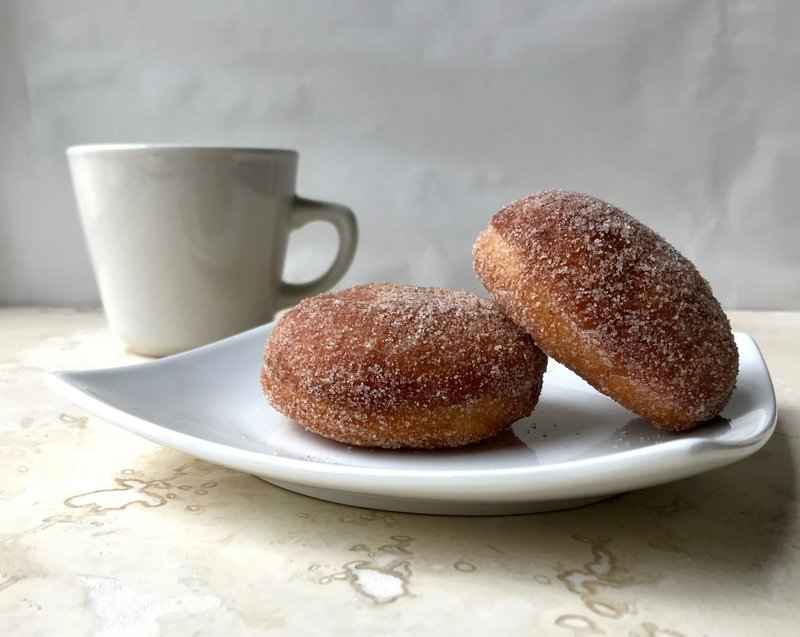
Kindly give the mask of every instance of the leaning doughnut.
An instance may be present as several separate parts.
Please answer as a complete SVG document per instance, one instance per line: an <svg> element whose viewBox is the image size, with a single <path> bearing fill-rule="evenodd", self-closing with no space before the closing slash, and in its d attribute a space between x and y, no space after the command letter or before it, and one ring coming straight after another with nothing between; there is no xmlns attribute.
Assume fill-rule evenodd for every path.
<svg viewBox="0 0 800 637"><path fill-rule="evenodd" d="M370 284L305 299L279 319L266 343L261 381L266 398L276 409L310 431L350 445L392 448L404 447L425 448L461 446L500 433L517 420L530 414L538 399L547 359L530 338L491 302L461 291L386 284Z"/></svg>
<svg viewBox="0 0 800 637"><path fill-rule="evenodd" d="M586 195L556 190L533 194L506 206L493 216L489 228L479 235L473 251L474 270L494 299L546 352L625 407L666 429L682 431L718 414L730 398L738 371L738 354L728 320L707 283L692 264L660 236L615 206Z"/></svg>

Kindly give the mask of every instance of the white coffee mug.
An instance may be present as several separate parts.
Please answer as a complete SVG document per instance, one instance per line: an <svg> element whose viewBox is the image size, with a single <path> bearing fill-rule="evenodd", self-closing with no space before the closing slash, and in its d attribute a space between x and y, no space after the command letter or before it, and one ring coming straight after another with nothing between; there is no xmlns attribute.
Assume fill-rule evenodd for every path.
<svg viewBox="0 0 800 637"><path fill-rule="evenodd" d="M329 289L339 281L352 262L357 242L357 223L351 210L345 206L302 198L295 194L298 153L288 150L152 145L93 145L69 147L67 154L80 215L110 328L135 352L155 357L183 351L273 320L276 311L291 306L303 298ZM298 285L287 283L281 279L289 232L307 223L320 220L331 223L339 233L339 251L328 271L314 281Z"/></svg>

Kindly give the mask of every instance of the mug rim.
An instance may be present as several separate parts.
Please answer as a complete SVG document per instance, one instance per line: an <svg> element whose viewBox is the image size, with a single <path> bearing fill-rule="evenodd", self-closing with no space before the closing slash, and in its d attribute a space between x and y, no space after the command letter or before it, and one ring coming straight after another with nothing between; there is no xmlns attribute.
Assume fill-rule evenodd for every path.
<svg viewBox="0 0 800 637"><path fill-rule="evenodd" d="M257 147L191 144L163 143L95 143L91 144L82 144L67 146L66 155L89 154L107 152L132 152L152 150L160 150L173 151L186 150L206 152L239 152L254 153L281 156L299 156L298 151L290 149Z"/></svg>

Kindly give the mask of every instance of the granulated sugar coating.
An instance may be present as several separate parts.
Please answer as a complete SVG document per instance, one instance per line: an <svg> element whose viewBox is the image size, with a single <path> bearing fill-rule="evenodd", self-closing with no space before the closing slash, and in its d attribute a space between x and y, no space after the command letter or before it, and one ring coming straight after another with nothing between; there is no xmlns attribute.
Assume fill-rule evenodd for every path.
<svg viewBox="0 0 800 637"><path fill-rule="evenodd" d="M532 412L539 395L547 359L530 338L491 302L462 291L386 284L368 284L302 301L280 319L267 340L261 383L268 400L274 407L309 430L339 441L360 446L425 448L464 445L496 434Z"/></svg>
<svg viewBox="0 0 800 637"><path fill-rule="evenodd" d="M738 370L738 354L727 317L694 265L661 237L622 210L591 196L555 190L537 193L507 205L492 218L490 227L479 236L473 251L474 267L480 279L501 307L534 338L540 348L629 409L667 429L687 429L718 414L731 396Z"/></svg>

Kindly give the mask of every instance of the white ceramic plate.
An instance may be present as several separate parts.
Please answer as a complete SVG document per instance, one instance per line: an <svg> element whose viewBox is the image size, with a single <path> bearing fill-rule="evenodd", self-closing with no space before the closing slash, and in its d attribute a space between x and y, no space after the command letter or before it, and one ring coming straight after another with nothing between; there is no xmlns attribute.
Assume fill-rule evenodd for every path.
<svg viewBox="0 0 800 637"><path fill-rule="evenodd" d="M576 506L626 491L680 479L740 460L758 450L770 437L777 417L772 383L757 346L747 334L735 334L741 361L736 391L721 418L693 432L678 435L661 431L597 392L571 372L551 360L540 401L533 415L516 423L513 429L491 440L465 448L431 451L394 451L353 448L310 434L271 408L264 400L259 383L263 344L272 326L267 325L192 351L151 362L114 369L47 374L46 383L70 401L112 423L155 442L224 466L251 473L286 489L330 501L371 508L422 513L481 515L533 512Z"/></svg>

